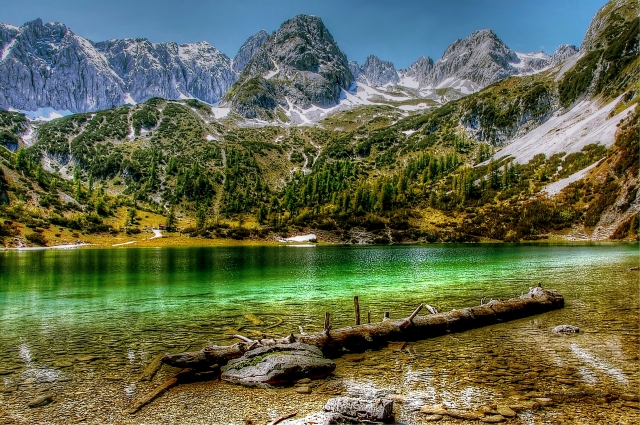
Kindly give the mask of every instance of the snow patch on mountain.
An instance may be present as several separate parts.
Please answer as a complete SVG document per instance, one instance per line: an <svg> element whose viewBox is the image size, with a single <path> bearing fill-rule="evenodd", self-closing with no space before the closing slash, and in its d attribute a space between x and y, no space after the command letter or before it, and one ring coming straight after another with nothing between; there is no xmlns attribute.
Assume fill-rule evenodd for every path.
<svg viewBox="0 0 640 425"><path fill-rule="evenodd" d="M9 111L22 113L31 120L45 121L49 121L66 116L74 114L73 112L68 110L57 110L53 108L49 107L39 108L33 111L21 110L14 109L12 108L8 108Z"/></svg>
<svg viewBox="0 0 640 425"><path fill-rule="evenodd" d="M572 109L563 114L557 113L546 122L523 136L516 139L503 149L494 154L494 158L512 157L514 161L523 164L527 163L536 155L541 153L549 157L554 154L564 152L568 154L581 151L582 148L590 144L599 144L609 147L615 142L615 133L619 122L636 106L632 106L609 118L609 115L623 96L603 106L599 100L584 100L575 105Z"/></svg>

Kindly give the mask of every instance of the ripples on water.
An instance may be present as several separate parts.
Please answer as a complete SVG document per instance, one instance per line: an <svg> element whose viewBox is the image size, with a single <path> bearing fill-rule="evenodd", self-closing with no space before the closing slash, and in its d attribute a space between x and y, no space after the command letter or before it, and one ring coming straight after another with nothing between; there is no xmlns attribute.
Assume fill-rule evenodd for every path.
<svg viewBox="0 0 640 425"><path fill-rule="evenodd" d="M442 311L477 304L482 297L506 298L518 295L540 281L546 287L558 289L568 302L565 309L536 317L416 343L401 352L371 352L360 364L338 360L337 375L344 378L345 392L403 394L402 415L419 421L414 410L424 403L446 403L449 407L466 408L515 392L548 394L568 390L629 392L638 387L638 273L626 270L638 263L638 244L604 244L600 245L444 245L418 247L319 247L308 249L282 247L185 248L12 252L0 253L0 396L21 412L26 398L47 387L74 393L71 400L100 385L104 401L96 400L90 418L108 420L143 390L136 380L144 367L161 352L200 348L210 342L229 344L233 333L258 334L282 320L270 333L285 335L302 325L307 332L321 329L325 311L331 312L333 327L352 324L352 297L358 294L364 318L369 309L375 322L388 310L392 317L406 317L421 301L438 307ZM577 324L584 332L573 338L559 338L550 334L551 327L565 323ZM70 406L68 412L57 411L50 420L63 423L79 412ZM257 326L243 316L252 313L265 323Z"/></svg>

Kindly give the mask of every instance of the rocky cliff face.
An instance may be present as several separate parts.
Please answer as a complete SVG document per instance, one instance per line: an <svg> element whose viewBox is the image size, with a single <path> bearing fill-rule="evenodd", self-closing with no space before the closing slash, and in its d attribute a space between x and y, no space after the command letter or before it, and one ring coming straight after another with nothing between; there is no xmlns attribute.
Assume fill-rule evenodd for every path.
<svg viewBox="0 0 640 425"><path fill-rule="evenodd" d="M408 68L405 70L400 72L403 78L408 78L412 79L417 82L418 86L424 86L426 83L428 77L433 70L434 63L432 59L428 57L422 56Z"/></svg>
<svg viewBox="0 0 640 425"><path fill-rule="evenodd" d="M246 66L253 56L264 44L268 37L268 32L262 30L252 36L243 44L234 58L232 68L236 73L241 74L244 70Z"/></svg>
<svg viewBox="0 0 640 425"><path fill-rule="evenodd" d="M6 25L0 26L0 107L34 111L40 108L50 108L75 112L83 112L109 108L127 103L144 101L155 96L173 99L184 97L195 97L210 103L217 103L237 78L231 67L231 60L206 42L196 44L152 43L145 39L112 40L99 43L93 43L77 35L60 23L44 23L38 19L18 28Z"/></svg>
<svg viewBox="0 0 640 425"><path fill-rule="evenodd" d="M369 55L363 65L364 66L358 68L356 80L362 83L372 86L383 86L390 83L396 84L401 80L392 62L382 60L374 55ZM357 67L357 62L350 62L350 68Z"/></svg>
<svg viewBox="0 0 640 425"><path fill-rule="evenodd" d="M5 26L0 33L3 48L0 63L0 107L10 107L26 110L36 110L43 107L50 107L61 110L82 111L109 108L124 103L123 81L110 67L105 59L88 40L78 36L61 23L44 24L39 18L24 25L18 29Z"/></svg>
<svg viewBox="0 0 640 425"><path fill-rule="evenodd" d="M551 56L550 61L550 66L555 66L559 64L569 58L575 55L579 52L578 48L573 45L566 44L558 46L558 47L555 53Z"/></svg>
<svg viewBox="0 0 640 425"><path fill-rule="evenodd" d="M126 39L122 40L111 40L94 44L97 50L106 58L110 66L124 83L123 89L136 102L142 102L152 97L175 99L187 97L194 97L209 103L217 103L237 78L231 67L230 59L206 42L178 45L174 43L152 43L145 39Z"/></svg>
<svg viewBox="0 0 640 425"><path fill-rule="evenodd" d="M519 62L518 56L499 39L492 30L481 30L473 33L464 40L458 40L449 46L442 57L434 65L434 69L427 79L427 83L433 86L437 86L449 78L468 80L482 87L518 73L509 63Z"/></svg>
<svg viewBox="0 0 640 425"><path fill-rule="evenodd" d="M312 105L327 107L335 105L339 100L341 91L349 88L353 80L346 56L340 49L320 18L308 15L300 15L283 23L279 30L267 38L261 48L256 51L247 65L239 80L226 97L226 103L248 118L254 118L273 108L274 103L287 106L289 102L304 109L308 108ZM262 87L266 92L258 93Z"/></svg>

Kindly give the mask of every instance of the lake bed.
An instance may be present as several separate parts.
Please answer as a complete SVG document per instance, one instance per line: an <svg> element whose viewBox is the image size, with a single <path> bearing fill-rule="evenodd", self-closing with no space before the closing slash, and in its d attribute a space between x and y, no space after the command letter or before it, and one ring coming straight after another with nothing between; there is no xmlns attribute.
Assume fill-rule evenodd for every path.
<svg viewBox="0 0 640 425"><path fill-rule="evenodd" d="M265 423L283 414L298 411L298 419L321 409L327 399L338 394L394 398L399 423L426 423L428 416L419 408L439 404L459 411L476 411L483 406L525 406L510 423L638 423L636 395L640 386L639 273L627 269L638 266L638 244L484 244L371 247L320 246L309 248L283 246L135 249L94 249L0 253L0 414L18 423L164 423L223 424ZM361 309L377 322L387 310L393 318L407 317L421 301L444 311L479 304L481 298L511 298L538 284L558 290L566 299L565 309L507 323L407 344L400 350L387 349L336 359L337 369L330 379L313 383L311 394L298 394L293 387L269 390L243 388L217 381L180 385L132 416L126 413L135 400L178 371L164 366L152 382L139 382L140 373L161 353L200 349L209 343L230 344L234 333L287 335L302 326L306 333L322 329L325 311L331 312L333 328L353 324L353 295L359 295ZM579 325L581 332L574 336L557 336L550 329L559 324ZM41 394L51 394L55 402L37 409L26 405ZM553 405L533 408L531 401L550 398ZM439 423L474 422L445 416Z"/></svg>

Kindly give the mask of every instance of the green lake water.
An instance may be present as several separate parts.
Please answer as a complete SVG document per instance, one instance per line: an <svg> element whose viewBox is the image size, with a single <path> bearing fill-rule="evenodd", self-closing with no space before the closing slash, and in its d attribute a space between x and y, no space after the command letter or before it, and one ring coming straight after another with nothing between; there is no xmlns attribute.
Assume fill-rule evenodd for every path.
<svg viewBox="0 0 640 425"><path fill-rule="evenodd" d="M70 386L88 373L99 377L118 372L120 380L112 384L117 392L131 396L136 392L133 378L154 357L163 352L200 348L208 343L229 344L233 333L287 335L301 327L308 332L321 329L325 311L331 312L333 328L353 323L353 296L358 294L363 318L369 309L375 322L387 311L395 318L406 317L421 301L444 311L479 304L480 298L507 298L520 295L538 282L565 295L567 308L551 314L513 346L523 346L523 358L532 352L531 337L547 338L551 326L567 323L580 326L598 343L581 345L578 339L565 343L566 355L574 359L575 379L593 387L608 382L620 392L638 383L638 345L639 273L627 270L640 264L638 244L573 244L569 245L521 244L482 244L374 247L294 246L128 249L86 249L63 251L0 252L0 386L9 406L20 407L17 399L38 390L38 386ZM476 330L459 339L467 346L480 346L492 337L488 330ZM244 317L249 314L255 315L262 324ZM468 364L471 360L462 356L459 364ZM346 369L345 374L356 374L357 369Z"/></svg>

